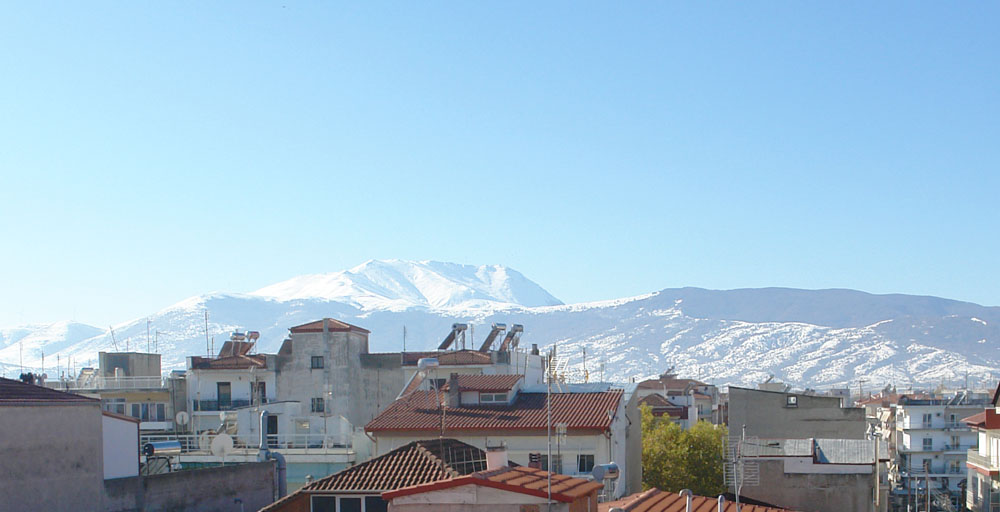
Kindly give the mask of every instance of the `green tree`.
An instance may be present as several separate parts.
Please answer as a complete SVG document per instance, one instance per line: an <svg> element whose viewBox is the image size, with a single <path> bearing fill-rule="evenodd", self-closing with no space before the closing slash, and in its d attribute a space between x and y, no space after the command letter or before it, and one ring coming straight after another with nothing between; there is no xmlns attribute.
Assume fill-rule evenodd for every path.
<svg viewBox="0 0 1000 512"><path fill-rule="evenodd" d="M685 431L677 424L667 419L654 417L647 405L641 408L642 420L642 451L643 483L646 488L656 487L669 492L676 492L685 488L691 489L697 495L714 496L724 492L722 448L729 431L723 426L718 426L702 421L697 422L691 429Z"/></svg>

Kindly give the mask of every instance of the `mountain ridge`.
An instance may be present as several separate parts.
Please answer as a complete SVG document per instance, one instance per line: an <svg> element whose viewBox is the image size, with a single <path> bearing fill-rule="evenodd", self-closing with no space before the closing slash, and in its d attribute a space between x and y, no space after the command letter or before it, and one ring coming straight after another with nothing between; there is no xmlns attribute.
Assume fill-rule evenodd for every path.
<svg viewBox="0 0 1000 512"><path fill-rule="evenodd" d="M158 336L149 342L163 354L164 370L183 368L185 356L212 353L234 329L260 330L259 351L276 352L289 327L329 316L371 329L371 351L397 351L403 348L402 330L406 326L408 351L436 347L455 321L481 326L472 343L482 340L491 322L520 323L525 326L522 348L534 342L544 350L556 345L562 370L575 379L594 378L602 362L605 376L621 382L657 374L672 366L686 376L722 383L751 385L772 375L801 387L842 386L863 378L870 382L931 383L960 380L968 371L973 379L988 379L1000 366L995 354L1000 340L1000 308L936 297L870 293L844 289L810 290L777 287L718 291L692 287L670 288L638 296L576 304L529 305L559 301L540 286L509 267L373 260L341 273L330 282L303 275L248 293L214 293L191 297L154 313L150 318ZM106 330L80 324L71 336L66 328L40 327L36 329L0 330L0 370L9 373L22 356L29 367L39 365L42 352L49 368L57 353L81 361L94 360L97 351L116 349ZM145 317L114 326L119 346L147 347ZM209 312L207 342L204 313Z"/></svg>

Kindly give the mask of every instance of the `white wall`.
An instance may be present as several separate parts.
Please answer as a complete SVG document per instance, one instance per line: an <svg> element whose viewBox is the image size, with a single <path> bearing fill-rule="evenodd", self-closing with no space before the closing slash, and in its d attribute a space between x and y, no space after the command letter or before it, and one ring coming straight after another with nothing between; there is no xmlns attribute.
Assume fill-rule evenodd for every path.
<svg viewBox="0 0 1000 512"><path fill-rule="evenodd" d="M139 472L139 423L126 420L102 414L102 424L104 479L109 479L138 476Z"/></svg>

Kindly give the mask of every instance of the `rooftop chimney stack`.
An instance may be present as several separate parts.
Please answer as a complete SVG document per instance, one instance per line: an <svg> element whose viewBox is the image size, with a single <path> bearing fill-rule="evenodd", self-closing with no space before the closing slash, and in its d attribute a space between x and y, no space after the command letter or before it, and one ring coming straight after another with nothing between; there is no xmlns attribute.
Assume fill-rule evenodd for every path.
<svg viewBox="0 0 1000 512"><path fill-rule="evenodd" d="M501 445L493 447L487 445L486 454L487 471L490 471L508 466L508 458L506 445L501 442Z"/></svg>
<svg viewBox="0 0 1000 512"><path fill-rule="evenodd" d="M451 373L449 378L448 401L449 407L456 408L461 406L461 392L458 381L458 373Z"/></svg>

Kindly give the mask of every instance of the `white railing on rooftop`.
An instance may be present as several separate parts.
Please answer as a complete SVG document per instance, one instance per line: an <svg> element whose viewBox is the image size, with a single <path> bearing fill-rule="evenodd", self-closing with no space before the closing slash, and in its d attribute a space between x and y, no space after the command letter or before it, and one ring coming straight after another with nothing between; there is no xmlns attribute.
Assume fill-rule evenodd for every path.
<svg viewBox="0 0 1000 512"><path fill-rule="evenodd" d="M167 378L156 376L126 377L108 377L96 375L73 380L62 380L52 379L44 381L44 387L53 389L73 391L82 390L104 390L113 389L130 390L153 389L167 389Z"/></svg>
<svg viewBox="0 0 1000 512"><path fill-rule="evenodd" d="M266 435L269 448L280 450L291 450L296 453L313 454L318 454L341 451L352 448L350 435L297 434ZM140 439L142 445L149 442L172 441L177 441L181 443L182 454L195 455L206 455L211 454L211 440L216 436L212 434L184 434L168 435L142 435ZM255 452L258 448L259 441L255 438L251 441L233 435L234 453L242 453Z"/></svg>

